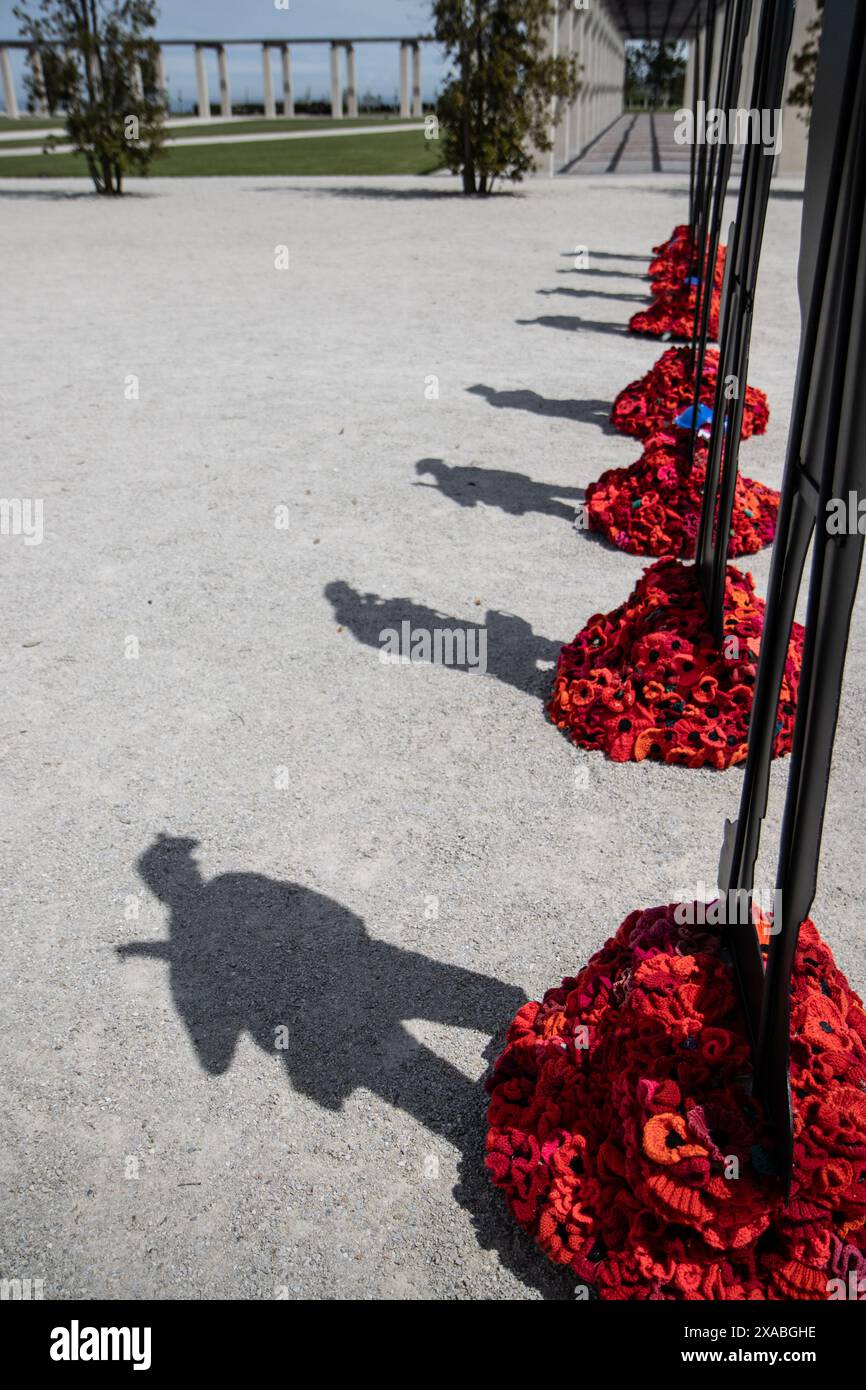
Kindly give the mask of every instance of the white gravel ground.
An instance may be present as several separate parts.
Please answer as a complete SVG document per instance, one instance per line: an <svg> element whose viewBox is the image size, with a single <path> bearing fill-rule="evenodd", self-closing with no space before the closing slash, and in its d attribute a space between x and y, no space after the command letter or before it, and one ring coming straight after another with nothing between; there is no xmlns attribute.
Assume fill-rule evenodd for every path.
<svg viewBox="0 0 866 1390"><path fill-rule="evenodd" d="M44 1279L46 1297L289 1298L569 1298L570 1287L514 1228L482 1174L484 1056L517 1006L578 966L633 909L714 884L724 817L736 814L742 774L614 764L574 749L544 720L542 703L556 649L594 613L624 600L642 564L570 529L575 497L604 468L640 452L604 423L613 394L657 359L661 347L622 335L627 317L646 296L645 257L685 214L684 181L663 177L538 181L517 194L469 204L438 180L156 180L117 204L97 202L80 182L2 182L4 494L44 500L44 542L2 536L4 706L3 1157L2 1275ZM815 915L853 983L863 989L863 609L856 616ZM771 430L742 449L745 470L774 483L780 476L798 336L795 267L801 200L783 183L771 200L750 377L770 393ZM378 662L380 628L443 622L487 624L489 674ZM784 766L776 765L763 882L771 879ZM198 840L198 879L188 847L153 848L158 833ZM591 272L575 274L568 254L577 242L590 246ZM763 591L770 556L750 563ZM290 269L275 269L277 246L289 246Z"/></svg>

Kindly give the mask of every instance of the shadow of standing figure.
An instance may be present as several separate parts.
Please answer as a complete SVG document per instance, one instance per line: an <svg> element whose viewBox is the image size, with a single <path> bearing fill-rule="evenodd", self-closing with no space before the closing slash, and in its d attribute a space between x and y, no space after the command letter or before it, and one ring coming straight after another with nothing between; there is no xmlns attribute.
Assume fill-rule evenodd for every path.
<svg viewBox="0 0 866 1390"><path fill-rule="evenodd" d="M431 476L435 483L415 483L417 487L432 488L460 506L470 508L481 504L498 508L508 515L521 516L536 512L575 524L576 503L583 500L586 491L581 487L560 486L538 482L526 475L512 471L463 465L449 465L441 459L432 457L419 460L414 467L420 477ZM574 498L570 505L563 498Z"/></svg>
<svg viewBox="0 0 866 1390"><path fill-rule="evenodd" d="M590 319L577 316L561 315L540 315L533 319L516 319L515 323L522 326L544 326L571 332L575 332L583 330L625 338L629 336L627 325L617 322Z"/></svg>
<svg viewBox="0 0 866 1390"><path fill-rule="evenodd" d="M415 1019L496 1034L526 1000L522 990L493 978L371 937L362 919L337 902L303 886L253 873L226 873L205 881L193 855L197 840L160 835L141 855L137 869L148 888L170 911L167 939L129 942L117 948L118 956L167 962L174 1005L186 1027L201 1066L213 1076L229 1069L240 1036L247 1033L264 1052L280 1058L293 1088L327 1110L338 1112L359 1087L370 1091L471 1156L463 1168L457 1199L470 1210L482 1246L516 1252L521 1276L555 1297L568 1296L546 1270L533 1268L537 1256L529 1242L517 1233L483 1167L485 1090L412 1036L404 1024Z"/></svg>
<svg viewBox="0 0 866 1390"><path fill-rule="evenodd" d="M486 400L489 405L495 408L520 410L530 414L550 418L559 418L579 423L595 424L606 434L611 435L618 433L610 423L611 404L609 400L568 398L562 399L546 397L528 388L501 391L480 383L467 388L468 393ZM561 494L566 490L539 483ZM514 474L518 478L524 475Z"/></svg>
<svg viewBox="0 0 866 1390"><path fill-rule="evenodd" d="M626 292L606 291L589 288L580 289L568 286L555 286L557 287L540 289L535 292L541 296L562 295L579 299L610 299L641 304L646 304L647 297L645 291L640 293Z"/></svg>
<svg viewBox="0 0 866 1390"><path fill-rule="evenodd" d="M515 615L488 609L483 625L447 615L407 598L386 598L374 593L361 593L344 581L330 581L323 590L334 609L335 619L365 645L383 650L383 632L390 630L400 632L402 623L409 623L411 630L432 633L438 630L462 630L466 635L466 650L486 652L486 673L524 693L547 701L553 676L551 669L539 669L537 662L556 664L563 644L534 633L530 623ZM472 667L454 664L453 670L469 673ZM420 657L417 664L426 664Z"/></svg>

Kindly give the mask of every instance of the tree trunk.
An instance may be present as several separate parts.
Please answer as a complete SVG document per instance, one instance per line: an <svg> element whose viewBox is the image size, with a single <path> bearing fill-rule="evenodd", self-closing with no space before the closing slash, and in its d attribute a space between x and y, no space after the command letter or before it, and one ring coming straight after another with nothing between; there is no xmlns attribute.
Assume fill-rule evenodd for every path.
<svg viewBox="0 0 866 1390"><path fill-rule="evenodd" d="M477 104L474 113L474 146L476 153L484 148L484 102L485 86L484 82L483 9L482 0L475 0L474 5L475 48L476 70L479 79L477 90ZM479 170L477 180L476 191L479 196L485 196L487 176L485 170Z"/></svg>
<svg viewBox="0 0 866 1390"><path fill-rule="evenodd" d="M97 193L101 192L98 171L96 165L90 153L85 150L85 158L90 176L95 190Z"/></svg>
<svg viewBox="0 0 866 1390"><path fill-rule="evenodd" d="M473 196L476 192L476 180L474 166L471 153L471 144L468 131L468 119L464 119L464 151L468 150L462 171L463 191L466 196Z"/></svg>
<svg viewBox="0 0 866 1390"><path fill-rule="evenodd" d="M474 195L476 191L475 169L471 122L471 66L468 44L464 43L460 58L461 82L463 97L462 127L463 161L462 176L464 196Z"/></svg>

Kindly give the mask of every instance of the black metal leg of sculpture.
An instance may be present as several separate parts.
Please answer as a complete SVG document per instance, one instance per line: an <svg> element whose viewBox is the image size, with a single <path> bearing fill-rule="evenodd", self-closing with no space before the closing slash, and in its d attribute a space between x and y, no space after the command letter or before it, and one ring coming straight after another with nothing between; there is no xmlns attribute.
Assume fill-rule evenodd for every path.
<svg viewBox="0 0 866 1390"><path fill-rule="evenodd" d="M801 303L806 306L794 409L768 599L739 819L728 826L719 877L721 890L752 889L762 821L765 814L778 698L809 539L817 516L801 681L777 878L782 903L781 920L775 922L765 979L754 932L750 926L728 928L750 1024L756 1039L756 1087L769 1110L783 1182L789 1191L793 1158L793 1130L789 1080L790 984L799 929L814 898L823 820L850 618L861 565L863 538L855 526L828 534L828 503L866 490L866 410L861 381L866 342L866 168L861 155L866 132L866 7L854 0L840 0L826 12L817 74L804 205L800 276Z"/></svg>
<svg viewBox="0 0 866 1390"><path fill-rule="evenodd" d="M728 253L731 260L725 319L722 337L697 555L712 630L720 643L723 632L725 581L749 359L753 305L772 175L772 155L753 142L746 149L734 235ZM766 0L761 14L757 60L752 96L752 110L778 109L783 97L787 60L793 25L792 0ZM730 381L735 383L735 395L726 395Z"/></svg>
<svg viewBox="0 0 866 1390"><path fill-rule="evenodd" d="M700 72L700 32L699 21L696 16L695 25L695 33L693 41L695 54L694 59L692 90L692 129L694 134L697 123L697 106L699 95L698 77ZM693 240L695 235L696 199L695 185L696 173L696 158L697 144L693 138L690 147L689 172L689 233Z"/></svg>
<svg viewBox="0 0 866 1390"><path fill-rule="evenodd" d="M815 448L803 439L814 417L811 387L820 326L824 312L825 289L836 227L846 150L837 133L850 127L858 73L850 64L846 75L844 64L821 83L813 116L801 238L799 282L803 322L797 379L778 522L769 580L764 633L750 727L749 749L738 820L727 827L719 884L751 889L762 821L765 816L776 711L795 607L818 502L819 479L814 466ZM829 71L832 29L825 24L826 65Z"/></svg>
<svg viewBox="0 0 866 1390"><path fill-rule="evenodd" d="M698 345L702 312L703 292L706 284L708 239L712 200L715 187L718 145L701 142L704 178L698 224L693 246L693 265L692 278L696 286L695 305L693 313L692 340L693 353ZM706 72L705 102L716 107L720 106L730 48L731 36L730 24L734 0L718 0L719 5L724 7L724 16L719 50L716 62L716 85L714 94L710 92L711 72ZM693 135L697 140L697 122L693 129Z"/></svg>
<svg viewBox="0 0 866 1390"><path fill-rule="evenodd" d="M704 227L707 190L706 178L708 147L705 141L698 145L697 166L695 186L695 230L690 269L690 276L694 278L700 276L705 232ZM716 0L709 0L706 21L706 32L704 46L704 62L701 89L704 94L709 95L713 65Z"/></svg>
<svg viewBox="0 0 866 1390"><path fill-rule="evenodd" d="M719 249L722 219L732 163L733 145L730 139L711 148L707 190L711 200L706 222L706 239L696 300L694 339L695 351L695 388L691 435L693 450L697 436L698 412L715 282L715 267ZM752 0L731 0L726 9L719 68L716 106L727 113L734 107L741 83L743 64L743 51L752 13Z"/></svg>
<svg viewBox="0 0 866 1390"><path fill-rule="evenodd" d="M730 232L722 300L719 356L710 445L708 455L703 507L696 552L705 597L710 593L712 570L711 556L715 533L716 498L723 440L732 434L725 421L728 403L725 387L733 375L736 356L733 346L739 338L739 325L743 312L743 292L742 257L746 234L757 237L758 255L764 224L757 228L751 216L749 192L756 174L757 147L749 143L746 147L740 183L737 217ZM759 15L755 68L752 78L752 107L758 109L766 97L768 40L776 19L775 5L765 0ZM692 438L692 449L696 444L697 414L711 299L709 294L705 302L706 313L700 353L696 367ZM728 164L721 167L715 216L720 224L730 168L731 150L729 145ZM732 80L727 91L729 109L742 74L742 55L738 55L736 86ZM736 35L737 41L744 43L751 13L742 16ZM737 426L738 441L741 416Z"/></svg>

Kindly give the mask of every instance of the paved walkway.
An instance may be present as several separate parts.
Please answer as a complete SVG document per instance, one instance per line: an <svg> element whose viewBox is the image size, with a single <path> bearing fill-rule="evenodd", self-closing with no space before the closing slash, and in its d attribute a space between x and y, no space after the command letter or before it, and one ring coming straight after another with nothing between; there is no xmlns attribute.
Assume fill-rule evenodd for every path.
<svg viewBox="0 0 866 1390"><path fill-rule="evenodd" d="M674 138L675 124L673 112L622 115L576 160L560 172L578 175L601 174L689 173L690 147L676 143Z"/></svg>
<svg viewBox="0 0 866 1390"><path fill-rule="evenodd" d="M400 124L382 125L341 126L333 129L310 129L299 131L280 131L233 135L229 134L185 138L169 135L165 144L172 147L187 146L230 145L352 136L379 135L424 130L424 122L405 122ZM32 156L35 152L33 146L0 149L4 158L16 156ZM61 154L74 152L71 144L58 144L47 153Z"/></svg>
<svg viewBox="0 0 866 1390"><path fill-rule="evenodd" d="M53 124L41 127L29 126L24 120L0 131L0 143L19 140L23 138L42 139L63 130L63 118L55 118ZM168 118L165 122L167 129L182 126L203 126L219 120L220 123L230 123L243 122L252 118L244 116L223 116L207 118L195 116ZM263 119L261 116L254 119Z"/></svg>
<svg viewBox="0 0 866 1390"><path fill-rule="evenodd" d="M205 128L218 125L236 125L241 126L252 123L261 123L267 119L263 114L226 116L213 113L209 118L195 115L169 117L164 121L167 129ZM39 140L63 131L63 118L57 118L52 125L41 127L32 127L22 120L19 125L10 126L0 131L0 143L25 139ZM295 117L285 117L280 113L274 119L279 122L295 119L299 121L318 121L326 125L330 117L325 115L317 116L299 115ZM401 116L400 120L405 128L408 123ZM343 121L353 118L343 117Z"/></svg>

